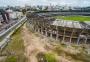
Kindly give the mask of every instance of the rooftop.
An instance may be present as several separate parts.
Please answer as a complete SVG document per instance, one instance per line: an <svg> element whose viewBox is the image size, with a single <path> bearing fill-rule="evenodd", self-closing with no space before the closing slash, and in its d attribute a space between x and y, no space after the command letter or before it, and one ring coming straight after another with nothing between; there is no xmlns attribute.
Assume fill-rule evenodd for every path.
<svg viewBox="0 0 90 62"><path fill-rule="evenodd" d="M90 21L89 23L87 22L82 22L69 20L68 21L59 19L55 19L57 20L53 21L52 25L60 26L73 28L86 29L90 29Z"/></svg>

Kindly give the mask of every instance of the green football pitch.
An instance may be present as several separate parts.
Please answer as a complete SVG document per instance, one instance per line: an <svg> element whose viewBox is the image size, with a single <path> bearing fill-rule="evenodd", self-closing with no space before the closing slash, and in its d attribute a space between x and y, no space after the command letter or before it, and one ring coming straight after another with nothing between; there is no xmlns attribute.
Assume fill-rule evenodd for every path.
<svg viewBox="0 0 90 62"><path fill-rule="evenodd" d="M68 20L79 21L90 21L90 16L55 16L55 18L60 19Z"/></svg>

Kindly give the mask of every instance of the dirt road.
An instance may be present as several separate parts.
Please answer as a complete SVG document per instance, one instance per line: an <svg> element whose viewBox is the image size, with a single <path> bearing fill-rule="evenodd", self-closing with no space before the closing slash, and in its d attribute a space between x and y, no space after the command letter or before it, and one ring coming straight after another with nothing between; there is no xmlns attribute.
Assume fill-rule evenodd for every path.
<svg viewBox="0 0 90 62"><path fill-rule="evenodd" d="M22 30L22 34L25 46L25 55L27 56L28 60L28 62L37 62L36 55L38 52L46 52L47 50L46 51L45 47L47 43L45 43L46 41L46 39L40 37L35 35L36 34L29 31L31 30L27 30L29 29L25 26L27 25L24 25Z"/></svg>

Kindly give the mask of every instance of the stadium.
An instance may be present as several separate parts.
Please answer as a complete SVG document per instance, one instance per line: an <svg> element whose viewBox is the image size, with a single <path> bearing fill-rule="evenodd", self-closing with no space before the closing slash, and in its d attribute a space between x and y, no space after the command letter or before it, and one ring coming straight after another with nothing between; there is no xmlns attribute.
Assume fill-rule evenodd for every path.
<svg viewBox="0 0 90 62"><path fill-rule="evenodd" d="M47 11L46 13L32 12L28 12L27 16L28 22L28 26L29 24L30 28L36 32L38 32L46 36L51 38L55 38L56 40L60 40L62 42L76 43L79 44L84 43L88 43L86 44L90 43L90 23L84 22L74 21L70 20L66 21L68 20L59 19L52 17L51 17L48 15L49 13L47 15Z"/></svg>

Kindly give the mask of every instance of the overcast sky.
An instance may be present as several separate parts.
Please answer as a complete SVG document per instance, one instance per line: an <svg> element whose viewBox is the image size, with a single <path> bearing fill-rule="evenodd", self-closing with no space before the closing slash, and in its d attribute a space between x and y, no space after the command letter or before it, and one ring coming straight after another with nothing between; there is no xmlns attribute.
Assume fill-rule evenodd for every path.
<svg viewBox="0 0 90 62"><path fill-rule="evenodd" d="M8 6L6 5L15 6L19 6L17 5L24 6L25 4L30 5L50 5L50 3L54 5L62 5L75 6L90 6L90 0L0 0L0 6Z"/></svg>

